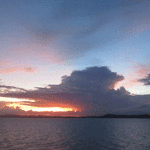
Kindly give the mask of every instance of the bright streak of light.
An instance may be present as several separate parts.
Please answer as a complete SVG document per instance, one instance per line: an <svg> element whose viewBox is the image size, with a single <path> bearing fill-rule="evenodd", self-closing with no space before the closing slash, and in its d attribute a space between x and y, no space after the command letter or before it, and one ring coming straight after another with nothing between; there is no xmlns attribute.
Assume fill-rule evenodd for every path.
<svg viewBox="0 0 150 150"><path fill-rule="evenodd" d="M21 102L25 101L30 102L36 102L34 100L24 99L12 98L0 97L0 101L9 102Z"/></svg>
<svg viewBox="0 0 150 150"><path fill-rule="evenodd" d="M15 104L8 104L7 106L16 108L17 107L18 107L23 110L25 111L29 111L33 110L31 111L44 112L52 112L50 111L55 112L61 112L74 111L72 108L68 108L56 107L36 107L32 106L22 105L17 104L13 103Z"/></svg>

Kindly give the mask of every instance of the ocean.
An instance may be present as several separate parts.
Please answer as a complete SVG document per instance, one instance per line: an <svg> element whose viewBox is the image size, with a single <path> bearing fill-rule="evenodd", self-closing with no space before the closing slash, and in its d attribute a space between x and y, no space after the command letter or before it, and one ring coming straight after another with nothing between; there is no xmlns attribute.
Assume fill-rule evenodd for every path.
<svg viewBox="0 0 150 150"><path fill-rule="evenodd" d="M40 118L0 118L0 150L150 150L150 119L127 119L119 118L121 119L107 118Z"/></svg>

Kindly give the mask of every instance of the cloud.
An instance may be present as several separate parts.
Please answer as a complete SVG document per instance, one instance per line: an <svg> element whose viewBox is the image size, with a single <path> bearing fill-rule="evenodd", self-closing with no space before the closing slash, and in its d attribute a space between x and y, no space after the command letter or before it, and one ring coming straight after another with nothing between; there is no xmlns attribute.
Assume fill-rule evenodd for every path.
<svg viewBox="0 0 150 150"><path fill-rule="evenodd" d="M28 67L22 67L24 68L17 67L14 67L10 68L0 68L0 74L7 74L16 72L20 72L33 73L37 71L37 69L36 68Z"/></svg>
<svg viewBox="0 0 150 150"><path fill-rule="evenodd" d="M9 109L9 106L2 110L3 114L7 110L6 112L11 112L16 114L18 113L27 114L27 115L31 114L35 115L40 114L35 112L30 111L26 111L20 110L19 105L31 106L36 107L56 107L73 108L77 110L77 112L51 113L53 112L40 112L44 115L85 115L103 115L109 113L114 113L139 114L139 112L143 113L147 113L147 106L145 112L143 106L145 105L149 105L149 101L150 95L137 95L133 96L123 87L119 87L121 88L115 90L114 88L117 83L125 79L123 76L111 71L108 67L102 66L104 67L98 67L90 67L83 70L76 70L71 73L70 76L63 76L61 84L57 85L48 85L45 87L38 87L34 90L27 90L20 88L9 86L1 85L1 91L0 96L5 97L22 99L22 101L19 102L17 110L14 108ZM28 101L23 101L24 99L28 99ZM3 106L4 108L4 102L2 102ZM140 111L141 106L143 109ZM32 103L31 100L35 100Z"/></svg>
<svg viewBox="0 0 150 150"><path fill-rule="evenodd" d="M36 67L30 66L25 65L18 61L17 57L16 60L13 61L14 57L13 59L9 59L5 58L3 61L0 61L0 74L8 74L18 72L24 73L22 72L29 73L33 73L37 71L38 69Z"/></svg>
<svg viewBox="0 0 150 150"><path fill-rule="evenodd" d="M62 83L58 85L48 85L47 87L39 88L37 86L36 90L31 90L15 92L11 91L6 93L1 93L0 96L4 97L23 98L34 100L36 101L33 103L28 102L28 105L40 107L40 106L47 107L66 107L76 108L81 112L80 115L100 115L108 113L114 112L119 108L130 108L133 104L132 100L131 102L129 92L126 91L125 88L121 87L120 89L114 90L114 87L116 83L124 79L124 77L114 72L113 72L106 67L91 67L89 68L85 68L87 69L77 71L77 70L73 71L70 76L63 76L62 79Z"/></svg>
<svg viewBox="0 0 150 150"><path fill-rule="evenodd" d="M5 93L18 92L26 92L28 90L25 90L25 89L12 86L0 85L0 93Z"/></svg>
<svg viewBox="0 0 150 150"><path fill-rule="evenodd" d="M134 65L133 68L135 71L135 72L139 78L147 76L147 74L150 74L150 65L149 64L145 65L147 64L137 64L139 65Z"/></svg>
<svg viewBox="0 0 150 150"><path fill-rule="evenodd" d="M145 84L143 85L150 85L150 74L148 74L148 76L142 79L138 80L139 81L143 83Z"/></svg>
<svg viewBox="0 0 150 150"><path fill-rule="evenodd" d="M147 73L148 74L150 74L150 65L148 64L137 64L134 62L132 62L132 68L131 66L125 75L125 80L123 80L120 82L118 82L115 88L117 88L121 86L125 86L123 87L128 88L135 86L136 85L141 85L142 81L143 83L144 81L144 80L142 80L140 79L146 79ZM145 82L147 81L145 80Z"/></svg>
<svg viewBox="0 0 150 150"><path fill-rule="evenodd" d="M144 114L144 109L140 110L141 107L149 104L150 95L137 95L133 96L123 87L118 88L120 89L115 90L114 88L115 84L125 79L123 76L111 71L111 70L104 66L102 67L90 67L83 70L76 70L72 72L70 76L63 76L61 84L57 85L48 85L45 87L38 87L34 90L27 90L20 88L9 86L1 85L1 89L5 87L5 91L1 92L0 96L5 97L15 98L22 99L28 99L28 101L19 102L21 105L37 107L56 107L73 108L77 110L77 112L66 112L62 113L44 112L38 113L30 111L26 111L20 110L19 105L17 109L7 107L2 109L3 115L6 109L6 112L11 112L17 114L21 113L28 115L30 114L35 115L39 114L48 115L75 115L79 116L84 115L103 115L109 113L114 113L139 114L138 111ZM145 113L148 112L146 108ZM2 102L4 108L4 102ZM30 100L35 100L31 102Z"/></svg>
<svg viewBox="0 0 150 150"><path fill-rule="evenodd" d="M124 109L120 110L117 112L118 114L127 115L137 115L146 114L150 114L150 105L148 104L144 105L142 105L134 107L128 109Z"/></svg>
<svg viewBox="0 0 150 150"><path fill-rule="evenodd" d="M117 73L112 72L106 67L92 67L88 68L84 69L86 70L78 71L73 71L70 76L64 76L62 77L62 81L61 86L64 87L70 87L74 89L86 91L87 90L93 90L106 91L110 89L113 89L116 83L119 81L123 80L124 78L123 76L117 75Z"/></svg>
<svg viewBox="0 0 150 150"><path fill-rule="evenodd" d="M46 116L79 116L83 115L79 112L70 112L72 111L64 112L51 112L53 111L49 112L48 111L46 112L40 112L29 110L30 111L25 111L20 108L18 104L18 107L15 108L13 107L6 106L6 104L1 108L0 106L0 115L27 115L25 116L32 115L37 116L41 115ZM1 106L1 102L0 104Z"/></svg>
<svg viewBox="0 0 150 150"><path fill-rule="evenodd" d="M38 46L41 48L35 48L34 54L39 54L41 50L45 53L41 56L47 56L55 62L59 60L65 61L69 59L75 59L85 55L88 52L94 49L98 49L99 52L104 45L116 40L122 40L132 34L149 29L149 20L147 19L150 15L148 5L149 7L149 1L133 1L127 0L123 1L109 0L104 1L102 0L82 0L82 2L79 0L74 1L73 3L69 0L61 0L57 1L53 0L49 1L45 0L43 1L37 1L36 3L28 2L19 2L17 3L11 2L16 9L10 9L10 6L5 3L4 6L2 4L3 9L7 10L7 8L10 12L8 15L6 12L6 22L9 17L17 22L19 26L23 27L25 34L26 39L31 39L28 41L30 46L33 44ZM42 46L48 46L47 50ZM52 56L56 56L56 60ZM22 33L22 30L19 32ZM18 41L17 35L16 36Z"/></svg>
<svg viewBox="0 0 150 150"><path fill-rule="evenodd" d="M18 58L14 59L16 58L11 59L13 58L7 59L9 58L6 58L1 61L0 62L0 74L4 74L19 73L26 73L30 74L34 73L38 71L37 67L33 66L34 65L29 65L25 64L20 61L19 60ZM22 56L21 58L23 58Z"/></svg>
<svg viewBox="0 0 150 150"><path fill-rule="evenodd" d="M15 115L21 115L25 114L25 111L24 111L18 108L20 107L17 107L16 109L13 107L9 107L5 105L6 106L3 106L0 110L0 115L4 115L8 114Z"/></svg>

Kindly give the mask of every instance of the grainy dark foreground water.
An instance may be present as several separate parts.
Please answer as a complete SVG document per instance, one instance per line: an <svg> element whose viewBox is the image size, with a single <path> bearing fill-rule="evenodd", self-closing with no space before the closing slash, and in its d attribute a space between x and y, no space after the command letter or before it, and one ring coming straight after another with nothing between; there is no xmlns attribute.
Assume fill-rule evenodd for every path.
<svg viewBox="0 0 150 150"><path fill-rule="evenodd" d="M60 150L118 150L150 150L150 119L118 119L86 118L77 118L69 119L57 118L59 119L53 118L48 118L44 119L36 118L0 118L0 150Z"/></svg>

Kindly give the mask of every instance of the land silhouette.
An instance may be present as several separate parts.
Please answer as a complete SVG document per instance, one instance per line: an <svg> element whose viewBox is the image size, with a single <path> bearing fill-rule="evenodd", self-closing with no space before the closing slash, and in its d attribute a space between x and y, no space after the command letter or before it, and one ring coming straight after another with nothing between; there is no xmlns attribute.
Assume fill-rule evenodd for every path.
<svg viewBox="0 0 150 150"><path fill-rule="evenodd" d="M4 115L0 115L0 118L150 118L150 115L149 114L133 115L122 115L112 114L108 114L101 116L49 116L37 115L39 116L31 115L17 115L8 114Z"/></svg>

